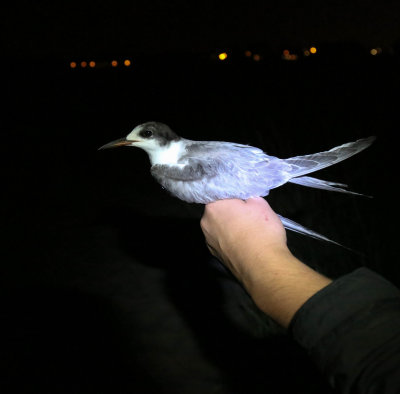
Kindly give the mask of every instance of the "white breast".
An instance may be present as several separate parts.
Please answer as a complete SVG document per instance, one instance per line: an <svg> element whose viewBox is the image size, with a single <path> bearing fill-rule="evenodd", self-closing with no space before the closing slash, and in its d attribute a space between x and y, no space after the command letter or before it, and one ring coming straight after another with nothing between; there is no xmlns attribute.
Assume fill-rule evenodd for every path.
<svg viewBox="0 0 400 394"><path fill-rule="evenodd" d="M182 140L176 142L172 142L168 145L159 149L149 152L148 152L151 164L153 165L158 164L180 165L182 164L178 164L179 158L184 151L184 144Z"/></svg>

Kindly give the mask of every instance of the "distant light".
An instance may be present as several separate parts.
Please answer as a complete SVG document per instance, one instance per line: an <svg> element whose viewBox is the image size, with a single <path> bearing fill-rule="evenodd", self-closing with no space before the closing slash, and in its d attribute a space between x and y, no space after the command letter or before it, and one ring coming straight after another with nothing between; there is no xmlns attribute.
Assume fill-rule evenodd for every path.
<svg viewBox="0 0 400 394"><path fill-rule="evenodd" d="M112 60L111 62L111 66L113 67L117 67L118 66L118 62L116 60Z"/></svg>
<svg viewBox="0 0 400 394"><path fill-rule="evenodd" d="M311 54L316 54L317 52L317 48L315 47L310 47L309 51L310 51Z"/></svg>
<svg viewBox="0 0 400 394"><path fill-rule="evenodd" d="M289 50L285 49L284 51L283 49L282 59L290 61L294 61L298 59L298 55L294 54L291 54Z"/></svg>
<svg viewBox="0 0 400 394"><path fill-rule="evenodd" d="M253 56L253 60L256 61L260 61L261 60L261 56L258 54L254 54Z"/></svg>
<svg viewBox="0 0 400 394"><path fill-rule="evenodd" d="M82 61L80 64L81 67L84 68L87 66L87 62L86 61Z"/></svg>
<svg viewBox="0 0 400 394"><path fill-rule="evenodd" d="M246 50L244 53L246 57L251 57L252 56L252 52L250 50Z"/></svg>
<svg viewBox="0 0 400 394"><path fill-rule="evenodd" d="M310 55L310 51L308 50L304 50L304 56L309 56Z"/></svg>
<svg viewBox="0 0 400 394"><path fill-rule="evenodd" d="M131 61L129 59L125 59L127 60L124 60L124 64L127 68L128 67L131 65Z"/></svg>
<svg viewBox="0 0 400 394"><path fill-rule="evenodd" d="M380 54L382 51L382 49L378 47L376 48L374 48L370 50L370 54L374 56Z"/></svg>
<svg viewBox="0 0 400 394"><path fill-rule="evenodd" d="M95 61L90 61L89 63L89 67L94 68L96 65Z"/></svg>
<svg viewBox="0 0 400 394"><path fill-rule="evenodd" d="M227 59L228 56L227 53L223 52L224 53L220 53L218 56L218 58L222 61L226 59Z"/></svg>
<svg viewBox="0 0 400 394"><path fill-rule="evenodd" d="M73 61L71 62L70 63L70 68L74 68L73 69L77 67L77 63Z"/></svg>

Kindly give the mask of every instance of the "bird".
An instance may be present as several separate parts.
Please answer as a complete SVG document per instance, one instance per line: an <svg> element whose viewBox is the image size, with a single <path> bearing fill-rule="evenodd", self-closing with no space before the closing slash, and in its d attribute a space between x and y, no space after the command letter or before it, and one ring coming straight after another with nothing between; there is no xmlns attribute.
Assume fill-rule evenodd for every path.
<svg viewBox="0 0 400 394"><path fill-rule="evenodd" d="M245 200L256 197L266 197L271 190L288 182L308 187L357 195L361 194L348 190L346 184L317 179L306 175L338 163L362 151L371 145L376 138L372 136L343 144L326 151L283 159L268 155L259 148L234 142L216 141L198 141L182 138L166 124L154 121L149 121L136 126L127 136L101 146L99 150L125 146L141 148L148 154L151 165L151 174L170 194L186 202L205 204L224 199L240 199ZM340 245L339 243L292 220L278 215L286 229L314 238Z"/></svg>

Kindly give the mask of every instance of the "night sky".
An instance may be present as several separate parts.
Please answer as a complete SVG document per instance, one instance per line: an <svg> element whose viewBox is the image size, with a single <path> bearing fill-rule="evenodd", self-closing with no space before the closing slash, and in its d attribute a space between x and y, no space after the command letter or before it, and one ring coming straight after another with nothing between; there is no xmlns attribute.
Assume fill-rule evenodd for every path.
<svg viewBox="0 0 400 394"><path fill-rule="evenodd" d="M247 394L264 393L330 393L329 387L305 353L281 330L257 309L239 284L209 255L199 225L204 206L184 203L170 196L150 177L148 156L142 151L125 148L98 152L98 147L129 133L137 124L150 120L163 121L183 137L198 140L227 140L256 146L281 158L316 152L374 134L377 142L359 155L315 174L322 179L349 184L350 189L374 198L352 196L287 184L271 192L267 199L275 211L347 246L356 252L288 232L288 247L302 261L333 279L366 265L399 286L397 185L398 171L398 93L400 89L400 6L398 1L308 1L243 2L237 6L220 2L149 1L137 2L19 1L2 7L1 67L3 101L0 134L1 181L0 320L4 331L0 344L0 392L5 393L113 393ZM81 68L80 61L96 61L96 66ZM295 56L288 60L281 56L285 49ZM221 62L216 55L227 51L228 58ZM311 45L316 47L316 54L304 55ZM124 58L132 60L129 68L123 65Z"/></svg>
<svg viewBox="0 0 400 394"><path fill-rule="evenodd" d="M68 56L87 56L111 54L154 53L173 51L203 51L215 48L252 45L261 43L272 48L288 45L307 45L311 43L346 41L358 43L367 47L394 45L400 38L399 16L400 4L396 1L295 1L258 1L233 5L229 2L151 1L136 2L74 1L60 2L41 1L37 2L19 1L8 5L2 17L2 52L17 55L39 56L53 55L61 57Z"/></svg>

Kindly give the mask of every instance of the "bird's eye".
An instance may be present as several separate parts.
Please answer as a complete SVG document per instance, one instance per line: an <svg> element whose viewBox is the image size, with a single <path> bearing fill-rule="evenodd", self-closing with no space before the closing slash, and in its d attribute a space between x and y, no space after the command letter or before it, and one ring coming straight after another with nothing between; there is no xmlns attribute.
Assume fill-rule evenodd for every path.
<svg viewBox="0 0 400 394"><path fill-rule="evenodd" d="M144 131L143 129L140 133L140 136L144 138L150 138L153 134L154 133L150 130L146 129Z"/></svg>

